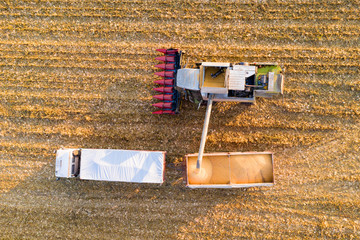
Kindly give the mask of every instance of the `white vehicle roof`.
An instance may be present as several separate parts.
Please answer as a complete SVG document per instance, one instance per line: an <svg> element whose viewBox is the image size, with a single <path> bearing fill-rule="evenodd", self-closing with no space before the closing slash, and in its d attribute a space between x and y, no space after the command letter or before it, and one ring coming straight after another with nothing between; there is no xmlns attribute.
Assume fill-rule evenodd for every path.
<svg viewBox="0 0 360 240"><path fill-rule="evenodd" d="M165 153L166 152L126 150L98 149L81 149L80 173L79 175L80 179L90 180L113 181L144 183L163 183L164 175ZM62 166L56 170L56 177L70 177L72 150L67 149L65 150L58 150L56 162L57 162L56 166Z"/></svg>
<svg viewBox="0 0 360 240"><path fill-rule="evenodd" d="M56 151L56 156L55 173L56 177L63 177L67 178L71 176L71 162L72 152L77 149L61 149Z"/></svg>

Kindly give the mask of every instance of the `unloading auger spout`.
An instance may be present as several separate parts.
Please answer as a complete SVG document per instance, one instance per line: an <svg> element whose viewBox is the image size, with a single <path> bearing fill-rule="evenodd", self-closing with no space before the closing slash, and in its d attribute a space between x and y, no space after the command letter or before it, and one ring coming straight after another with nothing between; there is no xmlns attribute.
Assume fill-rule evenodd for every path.
<svg viewBox="0 0 360 240"><path fill-rule="evenodd" d="M214 95L212 94L210 94L208 99L206 113L204 123L201 140L200 144L199 153L197 161L197 166L195 167L199 170L201 169L201 165L204 151L206 140L208 129L209 122L211 113L213 99Z"/></svg>

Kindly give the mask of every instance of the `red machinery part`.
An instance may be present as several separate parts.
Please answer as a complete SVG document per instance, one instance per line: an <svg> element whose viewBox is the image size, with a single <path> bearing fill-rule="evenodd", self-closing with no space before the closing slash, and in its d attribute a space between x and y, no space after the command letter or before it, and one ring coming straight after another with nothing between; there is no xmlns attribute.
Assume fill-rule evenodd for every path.
<svg viewBox="0 0 360 240"><path fill-rule="evenodd" d="M154 74L162 77L174 77L174 72L172 71L165 71L161 72L157 72Z"/></svg>
<svg viewBox="0 0 360 240"><path fill-rule="evenodd" d="M169 114L173 115L176 113L174 111L168 110L161 110L157 111L151 113L153 114Z"/></svg>
<svg viewBox="0 0 360 240"><path fill-rule="evenodd" d="M175 56L162 56L154 58L159 61L166 62L175 62Z"/></svg>
<svg viewBox="0 0 360 240"><path fill-rule="evenodd" d="M156 51L166 54L174 54L178 52L178 50L176 49L156 49Z"/></svg>
<svg viewBox="0 0 360 240"><path fill-rule="evenodd" d="M173 87L157 87L159 88L154 88L153 90L164 93L172 93L174 89Z"/></svg>
<svg viewBox="0 0 360 240"><path fill-rule="evenodd" d="M175 68L175 64L157 64L159 65L155 65L155 67L166 70L174 70Z"/></svg>
<svg viewBox="0 0 360 240"><path fill-rule="evenodd" d="M166 85L174 85L174 80L172 79L160 79L162 80L158 80L154 81L155 84Z"/></svg>
<svg viewBox="0 0 360 240"><path fill-rule="evenodd" d="M152 104L152 106L156 107L161 108L171 109L172 107L172 103L170 102L160 102Z"/></svg>
<svg viewBox="0 0 360 240"><path fill-rule="evenodd" d="M154 74L163 78L153 82L156 84L163 85L163 86L152 89L163 94L153 96L153 98L158 99L162 101L167 101L165 102L160 102L152 104L155 107L161 108L161 110L153 112L153 114L176 114L175 109L177 106L178 96L177 92L174 87L176 80L175 76L179 63L179 54L177 49L157 49L155 50L164 54L164 56L160 56L155 58L156 60L164 62L159 64L155 65L155 67L165 70L161 72L157 72Z"/></svg>
<svg viewBox="0 0 360 240"><path fill-rule="evenodd" d="M173 95L171 94L163 94L161 95L157 95L153 96L153 98L163 101L169 101L173 100Z"/></svg>

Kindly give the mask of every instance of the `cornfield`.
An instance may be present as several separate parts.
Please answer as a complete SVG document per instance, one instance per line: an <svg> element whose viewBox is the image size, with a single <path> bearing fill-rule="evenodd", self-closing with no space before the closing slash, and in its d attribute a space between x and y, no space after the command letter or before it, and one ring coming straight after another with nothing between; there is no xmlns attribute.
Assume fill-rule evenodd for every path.
<svg viewBox="0 0 360 240"><path fill-rule="evenodd" d="M104 0L22 0L16 1L4 0L0 7L0 238L61 239L71 238L82 239L240 239L316 239L321 238L360 239L360 79L360 4L359 0L315 1L308 0L276 1L235 0L217 1L136 0L132 1ZM255 105L247 106L231 103L217 103L212 110L206 152L274 151L275 155L275 187L226 190L191 190L184 188L182 166L184 154L198 152L205 109L184 102L181 113L175 116L151 115L152 103L155 57L159 56L155 49L175 47L185 51L190 63L205 61L230 62L277 62L285 68L285 90L283 98L259 99ZM82 181L76 179L55 181L54 170L55 150L62 147L129 149L167 151L166 183L160 186L151 185Z"/></svg>

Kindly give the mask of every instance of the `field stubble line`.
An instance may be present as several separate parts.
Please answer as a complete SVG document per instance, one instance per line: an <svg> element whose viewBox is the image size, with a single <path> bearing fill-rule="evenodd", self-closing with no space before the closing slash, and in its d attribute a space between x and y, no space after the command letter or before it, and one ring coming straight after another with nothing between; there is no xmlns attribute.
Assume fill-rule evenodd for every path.
<svg viewBox="0 0 360 240"><path fill-rule="evenodd" d="M320 39L328 41L333 40L356 40L359 35L359 28L357 24L351 25L347 24L341 25L337 24L329 25L314 24L310 26L299 25L295 24L290 25L288 24L283 26L266 24L255 29L251 24L242 25L244 24L234 26L233 24L221 25L222 32L215 31L213 26L201 26L200 24L186 25L182 26L178 25L165 24L159 25L155 23L145 25L142 21L124 25L110 26L94 25L84 26L73 24L67 26L55 24L47 26L41 22L37 22L36 25L28 23L13 23L10 27L8 21L5 26L0 29L0 31L6 32L10 32L14 30L18 30L16 36L22 35L28 37L28 33L32 33L32 35L56 35L64 37L75 36L79 38L97 38L105 36L111 38L122 36L118 33L125 33L132 35L136 34L153 38L157 35L175 38L193 39L194 38L208 39L227 38L236 38L246 40L257 38L266 38L278 40L285 39L300 39L310 41L317 41ZM169 29L176 29L169 36ZM181 27L181 31L177 30ZM266 27L266 31L262 30Z"/></svg>
<svg viewBox="0 0 360 240"><path fill-rule="evenodd" d="M320 63L302 63L282 64L287 67L287 72L292 73L322 74L330 73L339 74L354 74L359 73L360 69L358 68L359 64L357 63L345 63L339 66L339 63ZM46 69L50 68L57 69L80 69L115 70L124 70L129 69L129 66L116 66L118 65L108 66L98 65L96 66L83 63L84 64L76 64L70 65L62 63L63 64L54 64L56 63L49 64L27 63L29 64L9 63L1 63L0 67L6 67L41 68ZM136 64L133 65L137 68L132 68L132 71L144 71L144 68L142 68Z"/></svg>
<svg viewBox="0 0 360 240"><path fill-rule="evenodd" d="M281 6L301 6L303 5L308 6L308 5L312 6L316 5L320 6L327 5L335 7L333 8L338 8L339 4L347 2L343 0L333 2L329 2L325 0L316 1L306 0L295 0L291 2L286 1L276 2ZM98 3L102 7L102 3L121 3L133 5L144 2L140 0L129 1L115 0L85 0L84 3ZM39 0L38 3L66 3L64 4L72 3L76 4L79 2L75 0ZM239 3L245 5L254 5L254 2L251 0L225 0L224 3L229 4ZM207 1L198 0L196 1L186 1L185 3L190 6L203 5L212 5ZM162 4L166 5L172 3L176 3L179 1L173 0L154 0L153 2L158 4ZM34 3L30 0L22 0L23 3ZM356 0L355 3L359 3Z"/></svg>
<svg viewBox="0 0 360 240"><path fill-rule="evenodd" d="M65 49L67 50L72 48L77 50L80 48L85 48L85 51L94 51L97 53L102 52L98 49L105 49L117 52L110 52L112 53L116 53L121 50L120 54L138 55L147 56L159 56L161 55L153 50L159 48L159 44L133 40L131 41L123 40L125 41L114 41L110 40L106 42L90 41L83 42L78 40L70 41L66 40L62 41L48 40L39 41L17 40L18 41L10 40L0 40L0 44L11 47L8 49L15 49L21 46L20 51L25 49L23 47L34 47L43 49L47 47L50 49L54 49L56 47ZM198 43L186 44L181 44L181 46L193 55L198 53L192 53L193 51L197 52L204 51L210 53L211 49L216 49L216 52L220 52L226 56L226 53L230 54L237 51L253 51L257 52L261 51L298 52L317 52L319 55L323 53L341 53L343 52L349 54L353 53L357 55L360 51L358 47L344 46L320 46L314 47L314 44L306 45L301 45L297 44L293 45L289 44L279 46L275 45L270 45L254 44L249 46L230 44L224 44L220 45L212 43L196 42ZM76 47L72 46L76 43Z"/></svg>
<svg viewBox="0 0 360 240"><path fill-rule="evenodd" d="M129 65L138 64L147 65L149 58L157 56L158 55L150 55L144 54L143 59L136 55L127 56L115 57L109 55L120 55L120 53L111 53L113 54L99 52L90 54L94 57L89 57L89 54L69 51L67 52L57 52L55 49L50 52L46 51L35 51L31 52L27 51L19 51L15 52L11 51L1 51L5 54L0 54L0 59L24 61L28 60L31 61L57 61L90 62L104 62L106 63L115 62L119 64ZM298 51L286 52L288 51L268 50L265 53L261 48L256 51L242 51L235 54L233 53L228 54L218 51L210 56L207 56L214 58L216 57L221 58L232 59L236 58L237 59L241 56L248 58L250 55L252 60L256 62L258 60L276 56L280 56L286 64L298 63L300 62L306 64L306 62L310 61L315 64L327 64L336 61L340 64L354 64L355 61L360 59L359 55L351 51L347 52L343 51L337 53L335 52L328 52L324 54L314 53L305 53ZM151 61L157 62L153 58Z"/></svg>
<svg viewBox="0 0 360 240"><path fill-rule="evenodd" d="M164 10L160 7L147 6L144 8L137 5L126 6L126 4L122 4L121 8L115 7L96 7L92 6L72 7L68 6L64 7L58 7L54 6L48 7L44 6L34 7L11 7L12 11L6 12L9 8L4 6L0 7L5 11L2 16L9 16L18 17L22 16L47 17L85 17L98 18L102 17L115 18L140 18L145 16L148 19L171 19L175 21L178 19L185 20L194 19L194 16L200 16L202 19L211 20L215 18L226 20L236 19L247 20L278 20L282 19L293 20L298 19L305 20L309 19L316 20L332 20L349 19L354 20L359 18L355 7L351 8L337 8L333 6L330 8L326 4L322 9L310 6L301 8L297 5L283 7L279 7L279 3L276 3L277 8L272 8L272 5L248 5L234 6L237 10L228 10L220 5L207 7L204 3L201 8L195 8L183 6L180 8L175 4L171 11ZM260 8L262 14L258 14ZM267 11L263 11L266 6ZM166 4L167 8L171 5ZM333 13L329 16L328 12ZM218 11L220 7L222 11Z"/></svg>
<svg viewBox="0 0 360 240"><path fill-rule="evenodd" d="M20 91L20 89L23 89L35 91L41 90L39 91L48 90L49 92L58 91L79 91L82 93L88 93L90 96L93 92L94 88L101 92L106 92L107 88L105 84L98 83L84 84L80 82L70 85L66 84L66 82L58 82L50 81L52 82L42 81L42 82L35 79L30 81L26 81L12 80L7 79L6 81L0 81L0 89L2 88L3 91L6 91L6 89L16 89Z"/></svg>

